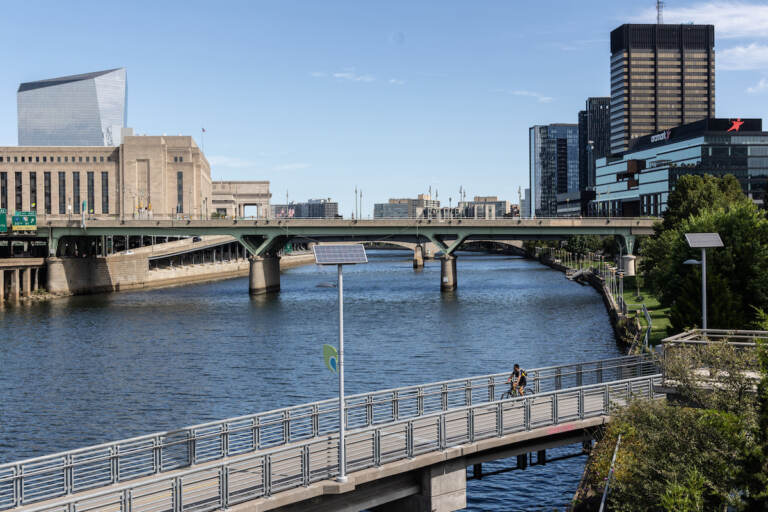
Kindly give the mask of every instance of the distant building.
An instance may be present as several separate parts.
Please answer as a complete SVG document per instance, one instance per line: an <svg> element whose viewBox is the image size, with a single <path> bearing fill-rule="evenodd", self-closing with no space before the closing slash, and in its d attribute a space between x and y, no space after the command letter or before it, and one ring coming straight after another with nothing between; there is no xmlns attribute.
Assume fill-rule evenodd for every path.
<svg viewBox="0 0 768 512"><path fill-rule="evenodd" d="M388 203L378 203L374 204L374 218L417 218L435 216L440 204L439 200L433 200L429 194L419 194L416 199L408 198L401 198L389 199Z"/></svg>
<svg viewBox="0 0 768 512"><path fill-rule="evenodd" d="M768 185L768 132L762 131L762 121L758 119L705 119L635 139L629 151L621 155L599 159L597 163L597 176L596 197L592 205L591 214L602 216L620 216L659 215L666 210L669 192L673 190L679 177L686 174L723 176L730 173L738 179L745 194L761 207L766 207L766 189Z"/></svg>
<svg viewBox="0 0 768 512"><path fill-rule="evenodd" d="M538 125L529 128L529 165L532 215L537 216L557 216L557 194L571 192L579 190L578 125L574 124L560 124Z"/></svg>
<svg viewBox="0 0 768 512"><path fill-rule="evenodd" d="M611 153L618 154L628 150L633 139L706 118L715 117L715 82L714 25L624 24L611 32Z"/></svg>
<svg viewBox="0 0 768 512"><path fill-rule="evenodd" d="M245 217L245 207L255 207L254 217L263 218L270 216L270 202L269 181L215 181L212 185L212 213L226 217Z"/></svg>
<svg viewBox="0 0 768 512"><path fill-rule="evenodd" d="M509 201L499 200L497 196L475 196L473 201L469 201L459 202L458 207L460 216L469 218L488 219L500 218L508 215L510 211L510 205Z"/></svg>
<svg viewBox="0 0 768 512"><path fill-rule="evenodd" d="M42 80L20 84L17 95L18 121L18 146L120 146L126 126L126 111L127 91L125 67L109 70Z"/></svg>
<svg viewBox="0 0 768 512"><path fill-rule="evenodd" d="M526 188L524 191L524 195L521 199L520 203L520 217L531 217L531 205L530 192L530 188Z"/></svg>
<svg viewBox="0 0 768 512"><path fill-rule="evenodd" d="M593 190L595 185L595 161L608 155L610 148L610 97L591 97L586 100L586 109L579 112L579 190Z"/></svg>
<svg viewBox="0 0 768 512"><path fill-rule="evenodd" d="M118 147L90 146L26 146L0 147L0 207L9 211L36 211L40 217L64 218L84 212L89 215L128 218L175 218L180 216L197 218L206 217L212 210L208 202L211 195L210 165L202 152L190 136L127 136Z"/></svg>
<svg viewBox="0 0 768 512"><path fill-rule="evenodd" d="M335 218L339 217L338 210L338 203L329 199L311 199L306 202L270 205L272 218Z"/></svg>

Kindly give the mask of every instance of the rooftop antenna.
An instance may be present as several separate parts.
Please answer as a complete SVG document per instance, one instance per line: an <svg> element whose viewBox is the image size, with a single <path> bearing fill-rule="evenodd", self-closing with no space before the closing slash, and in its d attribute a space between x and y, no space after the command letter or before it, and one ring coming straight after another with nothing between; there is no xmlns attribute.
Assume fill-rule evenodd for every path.
<svg viewBox="0 0 768 512"><path fill-rule="evenodd" d="M659 25L663 24L663 12L664 2L661 0L657 0L656 4L657 14L657 24Z"/></svg>

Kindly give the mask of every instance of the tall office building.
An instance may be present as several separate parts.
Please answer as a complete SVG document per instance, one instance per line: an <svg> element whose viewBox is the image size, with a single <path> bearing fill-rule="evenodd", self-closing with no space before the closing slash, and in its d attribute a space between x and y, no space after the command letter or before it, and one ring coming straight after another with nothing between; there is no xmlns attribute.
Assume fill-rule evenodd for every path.
<svg viewBox="0 0 768 512"><path fill-rule="evenodd" d="M531 213L536 216L555 216L557 212L557 194L562 194L579 190L578 125L557 123L548 125L537 125L529 128L529 165L531 196Z"/></svg>
<svg viewBox="0 0 768 512"><path fill-rule="evenodd" d="M126 104L127 92L125 67L109 70L24 83L20 84L17 95L18 117L18 146L117 146L122 142L123 130L126 126Z"/></svg>
<svg viewBox="0 0 768 512"><path fill-rule="evenodd" d="M611 153L617 154L628 150L633 139L705 118L715 116L715 86L714 25L624 24L611 32L611 134L610 147Z"/></svg>
<svg viewBox="0 0 768 512"><path fill-rule="evenodd" d="M596 159L604 157L609 153L610 139L610 97L591 97L586 100L586 110L579 112L578 122L579 126L579 190L592 190L595 186L595 163Z"/></svg>

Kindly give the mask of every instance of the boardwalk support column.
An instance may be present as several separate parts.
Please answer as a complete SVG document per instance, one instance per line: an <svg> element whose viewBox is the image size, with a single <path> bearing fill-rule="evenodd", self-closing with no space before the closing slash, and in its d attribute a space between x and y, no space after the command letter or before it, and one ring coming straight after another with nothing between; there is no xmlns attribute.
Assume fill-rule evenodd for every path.
<svg viewBox="0 0 768 512"><path fill-rule="evenodd" d="M457 285L456 257L449 254L444 254L441 258L441 291L452 291L456 289Z"/></svg>
<svg viewBox="0 0 768 512"><path fill-rule="evenodd" d="M463 458L460 458L436 464L421 471L421 493L403 498L372 508L372 512L452 512L466 508L466 465Z"/></svg>
<svg viewBox="0 0 768 512"><path fill-rule="evenodd" d="M413 269L420 269L424 267L424 249L422 245L418 244L414 247L413 264Z"/></svg>
<svg viewBox="0 0 768 512"><path fill-rule="evenodd" d="M249 292L252 296L280 291L280 269L279 262L280 258L275 255L270 257L250 257L249 287Z"/></svg>

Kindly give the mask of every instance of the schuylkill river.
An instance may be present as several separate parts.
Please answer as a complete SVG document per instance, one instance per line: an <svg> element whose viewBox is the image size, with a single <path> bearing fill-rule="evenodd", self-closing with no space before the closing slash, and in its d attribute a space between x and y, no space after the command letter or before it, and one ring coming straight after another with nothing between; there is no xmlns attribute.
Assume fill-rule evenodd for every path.
<svg viewBox="0 0 768 512"><path fill-rule="evenodd" d="M335 280L335 269L308 265L283 272L281 292L275 296L250 298L246 278L157 290L77 297L0 310L0 463L158 431L337 396L337 379L323 365L322 343L337 344L337 291L317 285ZM452 294L439 293L440 262L428 261L423 271L414 272L407 252L369 252L370 264L345 268L345 314L346 390L352 393L509 370L515 361L528 368L620 355L600 296L591 288L568 282L563 275L534 262L508 256L461 253L458 259L458 290ZM468 510L549 510L568 504L584 466L585 456L468 482ZM484 472L515 466L514 458L483 465ZM548 458L579 451L577 446L550 451Z"/></svg>

